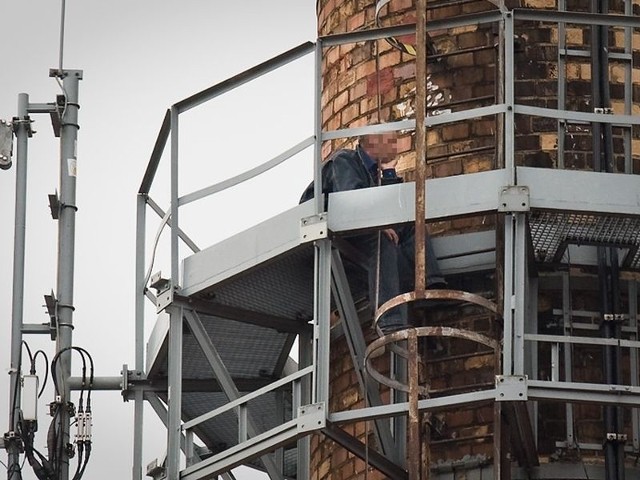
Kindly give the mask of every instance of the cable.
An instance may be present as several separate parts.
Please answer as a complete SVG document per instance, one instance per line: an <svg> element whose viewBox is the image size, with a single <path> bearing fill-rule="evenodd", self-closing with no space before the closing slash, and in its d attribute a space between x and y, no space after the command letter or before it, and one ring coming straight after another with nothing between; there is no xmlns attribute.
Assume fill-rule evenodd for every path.
<svg viewBox="0 0 640 480"><path fill-rule="evenodd" d="M58 361L63 353L69 351L76 351L80 354L82 362L82 380L76 422L79 431L76 442L78 449L78 465L73 480L81 479L87 464L91 449L86 427L91 420L91 394L94 377L94 365L93 358L87 350L81 347L71 346L62 349L55 355L51 362L51 375L56 395L60 395L62 385L58 386L57 371ZM50 461L54 466L58 465L63 459L64 442L59 427L63 405L58 405L49 428L47 443ZM89 379L87 385L87 359L90 367ZM84 402L84 394L87 389L86 408Z"/></svg>
<svg viewBox="0 0 640 480"><path fill-rule="evenodd" d="M34 355L33 360L33 364L34 372L35 374L35 362L37 358L38 354L40 354L44 357L45 363L45 378L43 384L39 393L38 394L38 399L41 397L44 391L47 384L49 372L49 363L48 358L46 354L43 350L38 350Z"/></svg>
<svg viewBox="0 0 640 480"><path fill-rule="evenodd" d="M170 217L170 211L165 213L165 214L161 222L155 237L151 257L151 261L147 273L145 277L144 285L146 286L151 276L152 271L155 259L157 248L159 241L160 236L162 232Z"/></svg>

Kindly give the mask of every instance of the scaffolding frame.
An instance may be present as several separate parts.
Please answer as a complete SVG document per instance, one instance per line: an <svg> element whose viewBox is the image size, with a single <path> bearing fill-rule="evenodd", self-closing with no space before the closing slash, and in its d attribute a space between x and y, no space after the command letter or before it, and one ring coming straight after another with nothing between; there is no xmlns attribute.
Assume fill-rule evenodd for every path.
<svg viewBox="0 0 640 480"><path fill-rule="evenodd" d="M315 180L321 178L321 146L323 141L367 134L416 128L413 120L331 131L321 129L322 53L327 47L413 33L415 26L408 25L322 37L301 46L171 106L165 116L138 197L136 301L136 368L123 388L126 397L135 398L134 480L141 478L142 410L144 401L151 398L144 385L145 375L143 325L144 298L149 298L159 310L169 311L168 385L170 390L167 413L168 449L166 472L169 480L211 478L253 458L267 453L288 442L299 441L298 478L307 478L304 467L309 461L308 434L322 432L353 452L363 452L361 443L335 426L362 420L375 420L384 453L394 442L383 422L376 420L408 414L408 402L385 405L368 389L360 369L362 394L369 397L373 405L361 409L329 412L329 361L331 338L329 323L332 284L343 310L354 366L362 365L364 343L345 277L327 234L413 221L412 184L399 185L380 191L341 192L330 196L329 215L325 215L319 180L316 184L314 207L302 206L294 213L308 225L302 243L315 243L314 330L311 349L306 349L307 363L302 362L299 370L247 395L241 396L209 344L210 361L230 399L229 404L188 421L182 422L182 333L185 320L198 333L203 346L208 342L195 313L182 301L191 292L180 276L179 240L183 241L197 254L200 250L179 227L179 207L252 177L313 145ZM530 431L534 430L526 409L519 408L527 401L556 400L567 402L567 418L571 418L570 402L586 402L633 407L634 429L633 450L638 451L638 410L640 398L637 367L632 385L580 384L554 377L551 381L537 379L535 361L526 363L535 343L551 342L556 353L560 344L577 343L615 344L631 349L638 360L637 299L630 307L631 328L635 327L633 340L595 340L569 335L555 336L535 334L535 299L538 285L528 261L531 251L527 223L531 210L584 212L592 215L638 217L640 211L633 195L627 194L640 186L637 177L600 173L561 171L516 167L514 157L514 119L516 114L558 119L558 136L563 138L565 122L595 122L630 127L640 124L640 119L631 116L631 96L625 91L625 115L570 111L528 106L515 103L514 41L504 41L504 101L494 105L426 118L426 128L458 121L496 115L503 118L504 169L427 181L428 199L426 217L431 220L493 212L504 214L504 329L501 373L494 389L419 400L418 407L420 412L500 400L513 407L529 462L523 466L530 472L543 468L536 465ZM211 187L181 196L178 191L179 137L179 114L304 55L315 54L316 105L314 135L254 170ZM501 8L495 11L429 22L428 30L489 23L497 23L505 39L514 39L514 23L518 20L579 24L619 26L627 29L627 55L630 51L629 30L640 28L640 19L628 16ZM171 277L160 295L152 295L145 284L145 229L147 204L171 227ZM238 445L203 460L194 458L193 432L200 423L237 408L241 435ZM267 432L257 433L246 416L246 403L286 384L292 384L295 418ZM149 196L149 190L164 148L169 140L171 157L171 203L166 213ZM393 478L404 478L402 467L388 455L371 453L370 462ZM406 198L405 208L388 207L384 197ZM275 465L265 466L271 478L283 478ZM186 468L181 470L179 460L181 447L189 459ZM637 298L637 283L631 280L628 290ZM472 202L462 193L471 189L476 193ZM374 213L369 209L371 201L382 207ZM625 138L626 151L630 154L630 135ZM631 63L626 74L630 86ZM594 194L587 198L583 191L589 190ZM567 188L556 192L557 184Z"/></svg>

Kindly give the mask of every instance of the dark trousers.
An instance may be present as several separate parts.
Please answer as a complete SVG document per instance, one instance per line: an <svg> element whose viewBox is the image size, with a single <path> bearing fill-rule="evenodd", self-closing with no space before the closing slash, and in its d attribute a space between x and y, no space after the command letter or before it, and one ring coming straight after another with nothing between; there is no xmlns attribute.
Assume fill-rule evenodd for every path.
<svg viewBox="0 0 640 480"><path fill-rule="evenodd" d="M411 292L415 289L415 231L413 225L404 225L394 229L400 238L397 245L387 238L383 232L354 236L347 240L367 258L367 266L370 304L374 306L376 295L378 299L377 307L399 294ZM426 282L427 288L435 284L445 284L428 232L425 238L427 257L427 275ZM387 312L379 321L378 326L384 330L390 330L408 325L407 305L403 304ZM380 258L379 281L377 279L378 258Z"/></svg>

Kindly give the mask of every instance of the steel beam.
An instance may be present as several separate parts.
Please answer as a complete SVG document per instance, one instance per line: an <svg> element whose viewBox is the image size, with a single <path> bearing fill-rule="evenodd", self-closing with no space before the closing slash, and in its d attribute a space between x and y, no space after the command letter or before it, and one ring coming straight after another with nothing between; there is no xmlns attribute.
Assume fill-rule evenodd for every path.
<svg viewBox="0 0 640 480"><path fill-rule="evenodd" d="M183 346L183 317L184 313L182 307L170 306L168 310L170 317L168 360L168 406L167 439L167 480L180 480L180 441L182 434L181 424L182 406L182 368Z"/></svg>
<svg viewBox="0 0 640 480"><path fill-rule="evenodd" d="M366 405L375 406L382 405L379 389L372 382L368 381L364 363L366 346L365 340L355 307L339 252L335 248L332 252L332 286L334 290L334 296L337 307L341 314L343 329L362 396L366 399ZM391 434L389 423L378 419L374 424L375 433L383 453L398 462L402 460L396 454L398 448Z"/></svg>
<svg viewBox="0 0 640 480"><path fill-rule="evenodd" d="M407 471L403 469L383 455L366 445L356 438L328 421L326 426L322 431L323 434L359 458L375 468L387 477L396 480L408 480L409 478Z"/></svg>

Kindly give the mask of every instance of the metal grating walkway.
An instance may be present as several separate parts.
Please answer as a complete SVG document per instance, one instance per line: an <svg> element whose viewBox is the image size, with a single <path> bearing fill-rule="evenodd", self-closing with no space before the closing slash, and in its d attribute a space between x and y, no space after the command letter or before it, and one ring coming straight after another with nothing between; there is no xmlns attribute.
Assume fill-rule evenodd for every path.
<svg viewBox="0 0 640 480"><path fill-rule="evenodd" d="M569 245L576 245L609 246L623 248L626 252L622 265L631 269L640 269L640 218L596 215L567 212L554 212L532 211L529 216L529 223L535 257L538 262L556 263L561 261Z"/></svg>

